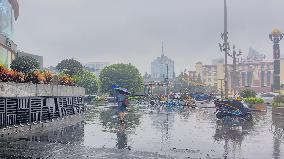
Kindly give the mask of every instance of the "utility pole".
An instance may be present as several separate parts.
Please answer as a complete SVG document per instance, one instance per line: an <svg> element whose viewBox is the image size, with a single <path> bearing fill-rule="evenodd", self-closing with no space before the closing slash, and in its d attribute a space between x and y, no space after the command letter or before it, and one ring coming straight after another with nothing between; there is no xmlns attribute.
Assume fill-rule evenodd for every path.
<svg viewBox="0 0 284 159"><path fill-rule="evenodd" d="M169 66L170 65L166 64L166 71L167 75L165 80L166 84L166 94L168 97L169 92L169 88L168 90L169 84Z"/></svg>
<svg viewBox="0 0 284 159"><path fill-rule="evenodd" d="M169 84L169 64L167 63L165 63L166 67L166 78L164 73L163 75L164 77L164 82L166 86L165 95L167 95L168 97L169 92L169 88L168 90ZM162 48L161 46L162 52L162 56L164 56L164 43L162 40ZM164 66L164 63L161 64Z"/></svg>
<svg viewBox="0 0 284 159"><path fill-rule="evenodd" d="M161 47L162 51L162 56L164 56L164 42L162 40L162 49Z"/></svg>
<svg viewBox="0 0 284 159"><path fill-rule="evenodd" d="M221 97L222 99L224 95L223 92L223 83L224 79L219 79L217 80L221 81Z"/></svg>
<svg viewBox="0 0 284 159"><path fill-rule="evenodd" d="M225 97L228 97L228 89L229 91L228 82L228 74L229 76L228 69L228 56L230 48L228 41L228 36L227 21L228 17L227 19L227 2L228 1L224 0L224 33L221 34L221 37L223 41L223 44L220 44L219 42L219 46L222 53L224 50L225 56L225 75L224 79L225 87Z"/></svg>
<svg viewBox="0 0 284 159"><path fill-rule="evenodd" d="M231 54L228 54L229 56L233 58L233 65L232 80L232 87L235 95L237 92L238 87L239 89L239 82L238 84L239 79L239 75L237 71L237 62L238 58L237 57L242 55L242 53L240 49L238 53L237 53L235 45L233 45L233 52L232 56Z"/></svg>

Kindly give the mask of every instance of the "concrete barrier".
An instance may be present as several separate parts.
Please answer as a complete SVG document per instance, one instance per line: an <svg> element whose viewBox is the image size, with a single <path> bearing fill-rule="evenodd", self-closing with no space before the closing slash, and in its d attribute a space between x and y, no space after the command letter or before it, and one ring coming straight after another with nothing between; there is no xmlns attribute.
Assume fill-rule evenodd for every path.
<svg viewBox="0 0 284 159"><path fill-rule="evenodd" d="M85 89L81 87L72 86L52 85L39 84L21 83L20 83L0 82L0 97L37 97L35 96L42 97L44 96L49 97L53 96L58 97L59 97L66 96L64 97L71 96L71 97L78 96L84 96L85 94Z"/></svg>
<svg viewBox="0 0 284 159"><path fill-rule="evenodd" d="M273 107L272 110L272 114L278 115L282 115L283 117L284 113L284 107Z"/></svg>
<svg viewBox="0 0 284 159"><path fill-rule="evenodd" d="M57 129L71 125L74 125L84 120L84 114L79 114L77 115L67 116L63 118L60 118L54 119L51 121L37 122L29 123L18 125L11 126L4 128L0 129L0 134L2 138L11 137L15 137L22 136L27 134L32 133L43 131L47 131L51 129Z"/></svg>

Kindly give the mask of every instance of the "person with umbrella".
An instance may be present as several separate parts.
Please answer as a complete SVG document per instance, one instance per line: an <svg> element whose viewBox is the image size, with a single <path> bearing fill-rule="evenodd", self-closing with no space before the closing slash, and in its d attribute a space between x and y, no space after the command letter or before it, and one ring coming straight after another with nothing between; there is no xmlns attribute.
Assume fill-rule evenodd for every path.
<svg viewBox="0 0 284 159"><path fill-rule="evenodd" d="M123 124L126 122L124 120L126 111L128 106L129 106L129 101L127 97L127 95L131 95L130 94L127 89L121 88L115 88L115 89L118 93L117 97L118 109L118 113L119 119L122 125Z"/></svg>

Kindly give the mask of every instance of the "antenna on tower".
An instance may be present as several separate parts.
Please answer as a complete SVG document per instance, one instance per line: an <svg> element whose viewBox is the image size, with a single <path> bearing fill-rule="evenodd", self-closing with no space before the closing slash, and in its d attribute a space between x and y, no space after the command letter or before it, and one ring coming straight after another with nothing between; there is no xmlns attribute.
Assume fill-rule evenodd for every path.
<svg viewBox="0 0 284 159"><path fill-rule="evenodd" d="M162 40L162 56L164 56L164 42Z"/></svg>

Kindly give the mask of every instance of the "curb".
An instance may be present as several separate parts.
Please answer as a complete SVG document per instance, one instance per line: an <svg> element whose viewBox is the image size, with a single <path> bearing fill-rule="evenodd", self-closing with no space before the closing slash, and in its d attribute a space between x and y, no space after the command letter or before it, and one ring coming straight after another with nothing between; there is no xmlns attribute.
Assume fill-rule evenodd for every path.
<svg viewBox="0 0 284 159"><path fill-rule="evenodd" d="M53 119L50 121L36 122L23 124L11 126L4 128L0 129L0 138L11 137L19 136L27 134L41 131L45 131L51 129L57 129L68 126L69 125L74 125L84 120L84 114L80 114L78 115L66 116L62 118L59 118Z"/></svg>

